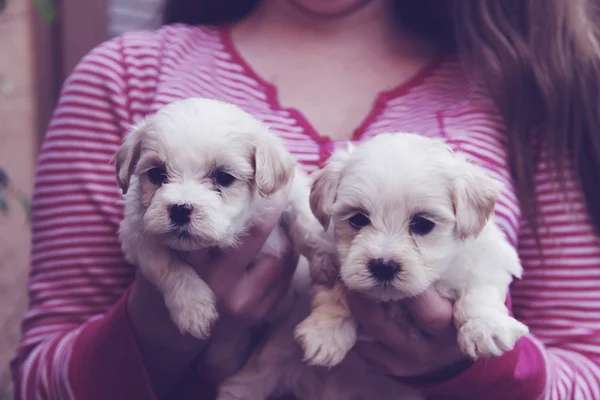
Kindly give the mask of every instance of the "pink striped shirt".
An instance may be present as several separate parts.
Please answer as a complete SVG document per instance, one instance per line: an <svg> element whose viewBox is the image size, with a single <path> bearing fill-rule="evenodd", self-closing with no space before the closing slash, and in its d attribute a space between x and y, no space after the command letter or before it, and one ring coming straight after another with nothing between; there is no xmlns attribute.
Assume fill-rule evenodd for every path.
<svg viewBox="0 0 600 400"><path fill-rule="evenodd" d="M68 79L43 144L37 169L33 216L33 254L29 285L30 307L23 323L23 338L11 365L18 399L154 399L130 326L124 300L133 278L133 268L124 261L116 233L123 209L122 199L116 184L111 158L131 124L173 100L194 96L215 98L236 104L263 120L285 140L289 149L309 172L317 168L339 144L317 133L299 111L279 105L275 87L259 77L235 50L227 28L168 26L154 32L131 33L104 43L87 55ZM565 191L551 183L549 170L542 161L536 173L537 191L544 223L540 236L545 258L538 253L531 229L523 221L509 175L502 122L482 89L471 83L458 62L449 57L436 60L409 81L377 96L370 113L353 133L352 140L359 141L385 131L410 131L448 139L507 185L496 208L497 221L521 255L526 275L511 288L514 315L529 325L533 334L521 340L514 350L498 358L480 361L455 378L425 386L422 390L432 398L481 399L600 399L600 242L592 230L581 193L572 179Z"/></svg>

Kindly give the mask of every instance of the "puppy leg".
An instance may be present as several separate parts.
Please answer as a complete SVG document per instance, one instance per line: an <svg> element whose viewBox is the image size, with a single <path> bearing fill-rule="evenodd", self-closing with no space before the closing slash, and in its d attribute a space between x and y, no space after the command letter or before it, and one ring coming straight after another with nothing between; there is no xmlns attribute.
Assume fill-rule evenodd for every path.
<svg viewBox="0 0 600 400"><path fill-rule="evenodd" d="M293 243L301 254L309 260L311 277L314 281L325 284L333 283L339 272L339 262L335 244L327 234L312 212L309 201L310 190L308 178L301 172L297 172L293 182L287 206L283 214L283 222Z"/></svg>
<svg viewBox="0 0 600 400"><path fill-rule="evenodd" d="M175 323L182 333L188 333L197 338L202 339L209 337L211 327L218 317L214 295L208 286L197 274L192 268L179 261L172 261L169 266L170 271L158 285L159 289L164 293L166 305Z"/></svg>
<svg viewBox="0 0 600 400"><path fill-rule="evenodd" d="M151 246L145 249L144 260L140 260L140 269L149 280L156 285L158 289L164 297L166 306L170 313L172 320L183 334L188 333L197 338L203 339L208 337L212 326L218 316L214 295L209 287L197 274L192 268L176 257L172 256L169 250L152 248Z"/></svg>
<svg viewBox="0 0 600 400"><path fill-rule="evenodd" d="M477 285L477 287L469 288L463 292L456 302L454 308L454 319L458 332L458 343L463 352L474 359L482 357L498 356L513 349L517 341L529 332L528 327L510 316L508 311L504 304L504 292L492 285Z"/></svg>
<svg viewBox="0 0 600 400"><path fill-rule="evenodd" d="M296 299L292 308L288 310L284 317L276 322L271 332L267 334L267 340L256 350L249 360L241 370L221 384L219 391L218 400L264 400L274 397L294 393L297 382L303 380L307 367L302 361L301 350L294 341L293 334L293 327L306 316L310 308L310 301L306 295Z"/></svg>
<svg viewBox="0 0 600 400"><path fill-rule="evenodd" d="M310 365L332 367L340 363L355 344L357 339L357 324L352 315L346 299L346 290L340 281L330 288L322 285L314 285L313 309L310 315L295 328L295 338L304 349L304 361Z"/></svg>

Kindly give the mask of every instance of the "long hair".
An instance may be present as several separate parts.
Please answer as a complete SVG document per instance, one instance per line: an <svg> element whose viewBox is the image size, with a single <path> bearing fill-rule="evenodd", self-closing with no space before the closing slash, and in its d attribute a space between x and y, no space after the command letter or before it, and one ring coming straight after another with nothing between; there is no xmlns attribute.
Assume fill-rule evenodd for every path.
<svg viewBox="0 0 600 400"><path fill-rule="evenodd" d="M509 163L523 214L536 233L540 225L534 180L542 149L546 152L545 161L549 163L559 183L564 184L566 179L565 168L572 168L585 197L589 213L596 231L600 233L600 7L597 0L423 0L419 1L395 0L391 2L398 23L456 50L464 65L477 71L482 77L505 123L508 142ZM246 17L260 0L168 0L165 12L165 23L210 24L231 23Z"/></svg>

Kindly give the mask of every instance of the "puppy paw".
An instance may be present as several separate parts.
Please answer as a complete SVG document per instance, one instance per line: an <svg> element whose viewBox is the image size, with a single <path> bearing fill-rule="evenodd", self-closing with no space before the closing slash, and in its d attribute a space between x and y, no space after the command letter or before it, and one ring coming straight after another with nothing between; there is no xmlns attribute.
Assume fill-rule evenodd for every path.
<svg viewBox="0 0 600 400"><path fill-rule="evenodd" d="M325 316L312 314L296 327L294 334L296 340L304 350L304 362L312 366L316 366L333 367L341 362L356 343L357 335L355 324L349 318L340 318L333 316Z"/></svg>
<svg viewBox="0 0 600 400"><path fill-rule="evenodd" d="M334 282L338 277L340 268L337 254L323 252L312 255L310 262L310 275L312 280L317 283L328 284Z"/></svg>
<svg viewBox="0 0 600 400"><path fill-rule="evenodd" d="M481 357L486 357L499 356L505 352L512 350L518 340L529 332L528 327L510 316L500 314L468 320L465 324L461 326L458 332L458 343L462 351L473 359L477 359Z"/></svg>
<svg viewBox="0 0 600 400"><path fill-rule="evenodd" d="M172 296L166 296L165 301L166 305L175 324L179 329L182 334L189 334L199 339L204 339L209 336L211 328L218 316L213 295L210 292L203 291L199 292L189 292L184 295Z"/></svg>

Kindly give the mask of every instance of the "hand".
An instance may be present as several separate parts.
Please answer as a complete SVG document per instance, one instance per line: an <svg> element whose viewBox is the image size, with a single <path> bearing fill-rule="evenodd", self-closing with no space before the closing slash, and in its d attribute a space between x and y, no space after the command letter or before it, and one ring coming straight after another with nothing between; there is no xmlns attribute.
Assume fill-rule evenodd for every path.
<svg viewBox="0 0 600 400"><path fill-rule="evenodd" d="M375 342L359 341L354 349L367 363L380 372L389 375L406 378L421 378L435 380L449 378L463 370L470 365L470 360L462 354L457 343L457 334L453 322L453 306L448 300L444 299L432 288L421 295L404 301L412 327L408 328L391 319L381 304L373 302L356 293L349 293L349 303L355 317L369 335L375 338Z"/></svg>
<svg viewBox="0 0 600 400"><path fill-rule="evenodd" d="M180 257L196 270L214 292L221 315L212 330L212 335L224 336L235 333L252 323L263 320L278 303L290 286L297 261L297 257L290 247L282 259L266 257L255 263L253 262L267 238L277 223L287 199L287 193L283 192L273 197L274 212L263 219L260 224L251 228L246 240L233 251L215 255L207 250L179 254ZM128 309L133 330L145 363L148 375L155 391L159 397L168 392L198 355L207 343L186 335L181 335L171 320L161 295L156 288L139 273L134 282L128 301Z"/></svg>
<svg viewBox="0 0 600 400"><path fill-rule="evenodd" d="M251 228L242 244L234 250L216 253L205 250L178 254L186 263L193 267L212 290L216 298L220 317L213 331L223 335L230 331L236 332L240 326L253 324L264 320L280 301L289 289L298 259L291 246L285 250L284 255L281 259L268 256L255 261L257 254L278 222L287 198L287 192L282 192L273 198L274 212L263 219L260 224Z"/></svg>

